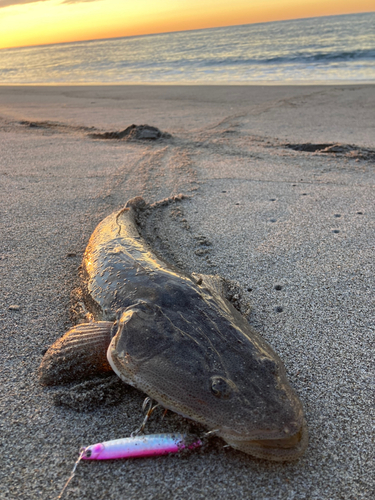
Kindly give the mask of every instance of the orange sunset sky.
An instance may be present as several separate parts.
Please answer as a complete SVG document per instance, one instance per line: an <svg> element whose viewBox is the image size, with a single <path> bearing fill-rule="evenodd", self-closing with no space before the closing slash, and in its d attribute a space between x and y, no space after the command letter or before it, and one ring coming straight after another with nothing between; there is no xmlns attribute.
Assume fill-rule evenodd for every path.
<svg viewBox="0 0 375 500"><path fill-rule="evenodd" d="M15 47L104 38L118 37L223 26L245 24L308 17L375 11L375 0L38 0L0 0L0 48Z"/></svg>

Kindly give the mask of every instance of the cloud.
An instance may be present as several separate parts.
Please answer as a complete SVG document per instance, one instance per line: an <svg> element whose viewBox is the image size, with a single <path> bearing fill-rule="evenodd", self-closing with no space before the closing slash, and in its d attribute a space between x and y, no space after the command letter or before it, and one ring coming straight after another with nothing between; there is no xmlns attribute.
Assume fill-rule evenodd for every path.
<svg viewBox="0 0 375 500"><path fill-rule="evenodd" d="M29 3L33 3L39 1L47 1L45 0L0 0L0 8L2 8L10 6L24 4Z"/></svg>
<svg viewBox="0 0 375 500"><path fill-rule="evenodd" d="M34 3L42 1L49 1L47 0L0 0L0 9L6 7L25 4L32 3ZM61 3L77 3L86 2L99 1L97 0L65 0Z"/></svg>
<svg viewBox="0 0 375 500"><path fill-rule="evenodd" d="M98 0L65 0L61 3L76 3L87 2L100 1Z"/></svg>

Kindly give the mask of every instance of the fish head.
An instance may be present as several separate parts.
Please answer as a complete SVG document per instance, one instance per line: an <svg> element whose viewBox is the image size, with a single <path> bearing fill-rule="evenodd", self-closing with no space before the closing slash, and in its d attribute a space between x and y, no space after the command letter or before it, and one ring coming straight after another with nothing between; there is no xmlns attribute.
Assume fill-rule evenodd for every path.
<svg viewBox="0 0 375 500"><path fill-rule="evenodd" d="M107 358L113 369L121 379L143 391L166 408L199 422L214 431L232 447L257 457L278 461L294 460L302 455L307 445L307 431L301 402L288 382L283 363L266 342L253 330L239 313L232 311L226 303L223 307L210 297L198 302L192 294L189 303L194 305L194 309L163 307L151 302L140 301L122 311L118 320L117 329L108 349Z"/></svg>

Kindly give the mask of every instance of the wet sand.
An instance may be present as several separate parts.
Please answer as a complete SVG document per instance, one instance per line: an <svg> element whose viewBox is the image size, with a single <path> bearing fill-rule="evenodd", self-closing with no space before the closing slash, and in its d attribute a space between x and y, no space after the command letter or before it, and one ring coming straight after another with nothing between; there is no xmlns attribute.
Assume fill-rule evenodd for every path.
<svg viewBox="0 0 375 500"><path fill-rule="evenodd" d="M249 321L283 358L290 380L303 402L310 433L309 449L299 461L285 464L262 461L225 447L218 438L202 450L186 455L80 464L63 498L117 499L122 498L227 499L371 499L374 494L374 469L372 460L373 382L374 240L375 86L183 87L154 86L62 87L0 87L1 276L0 315L1 390L0 403L1 452L0 498L48 499L57 497L69 475L81 445L128 436L141 422L144 395L130 387L120 404L83 413L52 403L56 390L39 386L36 373L44 350L71 326L71 293L78 285L78 268L87 242L97 223L137 194L152 202L181 193L190 196L178 204L155 210L144 228L145 235L162 255L187 272L216 273L239 283L244 301L253 304ZM95 139L90 135L121 130L134 123L152 125L173 137L151 142ZM156 412L146 429L149 434L190 428L186 420L169 412L164 419Z"/></svg>

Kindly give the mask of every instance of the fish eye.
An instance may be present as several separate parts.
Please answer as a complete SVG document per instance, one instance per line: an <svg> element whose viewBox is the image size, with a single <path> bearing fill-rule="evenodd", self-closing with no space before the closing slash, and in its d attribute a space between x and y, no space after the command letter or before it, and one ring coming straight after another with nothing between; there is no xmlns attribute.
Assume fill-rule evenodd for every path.
<svg viewBox="0 0 375 500"><path fill-rule="evenodd" d="M230 396L232 391L230 386L226 379L220 376L213 376L215 377L211 377L211 390L214 395L218 398L224 399L228 399Z"/></svg>
<svg viewBox="0 0 375 500"><path fill-rule="evenodd" d="M87 450L85 451L85 455L87 458L91 457L92 453L92 452L91 450Z"/></svg>

